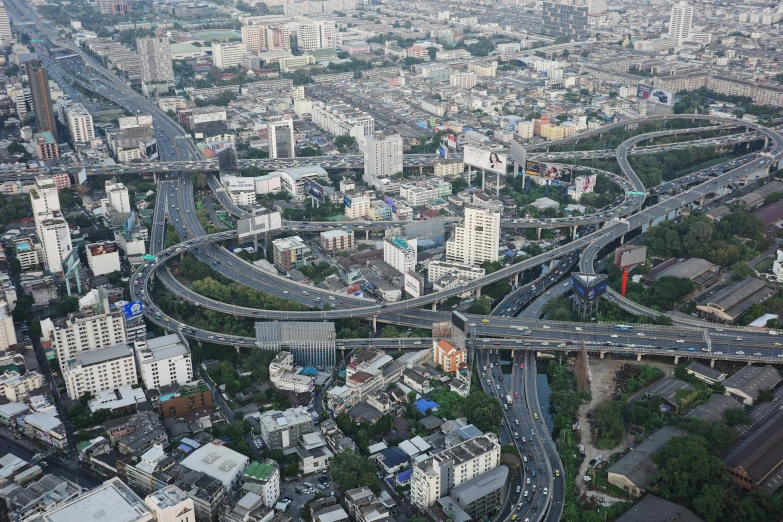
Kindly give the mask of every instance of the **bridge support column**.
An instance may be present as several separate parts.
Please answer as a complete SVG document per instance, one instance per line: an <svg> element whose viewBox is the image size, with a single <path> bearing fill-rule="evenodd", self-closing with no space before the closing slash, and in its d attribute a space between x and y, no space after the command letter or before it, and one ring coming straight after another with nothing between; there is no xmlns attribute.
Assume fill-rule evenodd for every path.
<svg viewBox="0 0 783 522"><path fill-rule="evenodd" d="M432 311L437 311L437 301L434 301L432 304Z"/></svg>
<svg viewBox="0 0 783 522"><path fill-rule="evenodd" d="M238 355L239 353L240 355L240 347L241 346L237 345L234 347Z"/></svg>
<svg viewBox="0 0 783 522"><path fill-rule="evenodd" d="M365 239L368 240L369 240L369 232L371 231L367 230L365 232Z"/></svg>
<svg viewBox="0 0 783 522"><path fill-rule="evenodd" d="M571 233L572 239L576 239L577 229L578 227L575 225L573 225Z"/></svg>
<svg viewBox="0 0 783 522"><path fill-rule="evenodd" d="M482 288L478 287L475 292L475 298L478 299L481 297L481 289Z"/></svg>
<svg viewBox="0 0 783 522"><path fill-rule="evenodd" d="M716 360L715 359L711 359L710 362L710 367L713 368L714 368L715 362Z"/></svg>
<svg viewBox="0 0 783 522"><path fill-rule="evenodd" d="M674 357L674 363L675 365L679 364L679 357L680 356L676 355Z"/></svg>
<svg viewBox="0 0 783 522"><path fill-rule="evenodd" d="M549 269L552 270L554 269L555 265L555 261L553 258L549 263Z"/></svg>
<svg viewBox="0 0 783 522"><path fill-rule="evenodd" d="M748 366L752 365L752 361L749 360L747 363Z"/></svg>
<svg viewBox="0 0 783 522"><path fill-rule="evenodd" d="M520 275L518 272L515 276L515 283L514 283L516 287L518 287L520 282Z"/></svg>
<svg viewBox="0 0 783 522"><path fill-rule="evenodd" d="M602 351L600 352L599 353L599 357L600 359L604 359L605 355L606 352Z"/></svg>
<svg viewBox="0 0 783 522"><path fill-rule="evenodd" d="M699 201L699 206L703 206L705 198L705 196L702 196Z"/></svg>
<svg viewBox="0 0 783 522"><path fill-rule="evenodd" d="M158 176L157 172L153 172L154 183L157 184L158 182Z"/></svg>
<svg viewBox="0 0 783 522"><path fill-rule="evenodd" d="M376 332L377 332L377 316L373 316L373 331Z"/></svg>
<svg viewBox="0 0 783 522"><path fill-rule="evenodd" d="M637 362L638 362L642 360L642 354L640 353L638 354L637 355L637 360L636 358Z"/></svg>
<svg viewBox="0 0 783 522"><path fill-rule="evenodd" d="M537 239L539 239L540 241L541 237L542 230L541 228L537 228Z"/></svg>
<svg viewBox="0 0 783 522"><path fill-rule="evenodd" d="M620 244L623 245L624 243L624 236L623 234L620 238Z"/></svg>

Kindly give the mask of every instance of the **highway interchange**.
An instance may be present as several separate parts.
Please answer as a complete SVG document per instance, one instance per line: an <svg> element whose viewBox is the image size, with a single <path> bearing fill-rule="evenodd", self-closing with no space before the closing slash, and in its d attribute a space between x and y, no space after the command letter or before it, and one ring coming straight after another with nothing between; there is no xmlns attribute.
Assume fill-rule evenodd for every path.
<svg viewBox="0 0 783 522"><path fill-rule="evenodd" d="M579 255L579 269L590 273L600 251L626 234L698 201L716 190L780 160L783 138L775 132L749 123L749 127L771 140L770 148L740 165L662 202L640 211L644 196L632 199L622 215L601 216L606 223L601 230L586 234L561 247L503 269L462 288L397 303L379 304L306 287L261 271L230 254L219 243L234 238L234 231L206 237L196 215L192 188L185 168L161 178L157 197L155 218L150 235L150 250L158 259L143 264L132 276L131 294L146 303L144 313L149 319L167 329L178 330L199 341L209 341L233 346L252 345L255 340L196 329L171 319L148 298L153 273L170 290L197 305L249 317L284 320L324 320L351 317L373 318L383 322L426 327L450 317L448 313L426 310L422 307L512 276L556 259L568 265ZM486 317L469 315L476 344L481 349L475 363L499 362L500 353L492 354L492 349L512 355L510 383L494 377L482 378L482 386L501 386L502 390L519 396L506 412L506 425L532 439L522 444L522 452L534 455L528 470L520 474L520 481L535 477L536 493L523 494L532 484L520 484L520 491L503 509L507 517L513 511L536 519L559 520L564 505L563 477L554 476L562 468L547 429L540 424L543 416L535 394L535 351L570 350L583 341L587 350L599 352L687 356L702 355L712 359L752 361L777 361L783 354L769 333L693 322L672 327L638 326L630 331L618 332L614 325L553 322L530 318L503 317L503 313ZM340 303L337 309L302 312L286 312L244 309L206 299L185 289L170 272L165 262L189 250L230 279L317 309L330 302ZM153 114L161 159L168 161L197 161L199 152L177 124L75 46L66 46L102 76L107 88L98 93L134 113ZM629 139L614 152L619 164L635 192L647 192L626 160L634 144L650 136ZM11 17L27 16L42 34L55 36L57 31L19 0L9 0ZM165 250L166 223L171 223L184 241ZM395 340L345 340L346 346L394 346ZM594 132L544 145L566 144L599 132ZM523 291L512 299L529 300L536 293ZM42 51L43 62L54 70L59 67ZM626 121L601 128L601 132L634 122ZM530 496L532 501L516 510L516 506ZM707 116L688 116L693 119L715 120ZM543 488L548 488L551 495L543 495ZM396 340L403 348L407 340Z"/></svg>

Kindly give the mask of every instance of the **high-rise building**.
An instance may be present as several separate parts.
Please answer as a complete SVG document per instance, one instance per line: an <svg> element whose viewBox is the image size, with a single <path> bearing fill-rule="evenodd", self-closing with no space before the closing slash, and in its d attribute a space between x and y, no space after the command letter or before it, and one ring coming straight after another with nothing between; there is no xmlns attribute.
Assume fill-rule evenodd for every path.
<svg viewBox="0 0 783 522"><path fill-rule="evenodd" d="M689 5L686 1L682 1L672 6L670 18L669 33L669 37L677 40L678 43L687 40L690 34L693 14L693 6Z"/></svg>
<svg viewBox="0 0 783 522"><path fill-rule="evenodd" d="M376 178L390 178L396 174L403 171L403 141L400 135L385 136L383 133L375 133L375 135L365 137L364 152L365 176Z"/></svg>
<svg viewBox="0 0 783 522"><path fill-rule="evenodd" d="M271 122L267 123L269 150L269 159L282 158L295 158L295 146L293 122L290 118L282 121Z"/></svg>
<svg viewBox="0 0 783 522"><path fill-rule="evenodd" d="M9 46L12 38L12 32L10 23L8 15L4 5L1 1L0 3L0 47L5 47Z"/></svg>
<svg viewBox="0 0 783 522"><path fill-rule="evenodd" d="M25 62L25 70L29 81L32 98L32 107L34 112L39 133L50 131L56 140L59 139L56 126L55 115L49 84L49 79L47 70L38 59L33 59Z"/></svg>
<svg viewBox="0 0 783 522"><path fill-rule="evenodd" d="M142 88L148 96L154 91L167 92L174 83L174 75L169 37L161 36L137 38L137 50L139 59Z"/></svg>
<svg viewBox="0 0 783 522"><path fill-rule="evenodd" d="M255 24L253 25L243 25L241 31L242 43L246 45L248 53L256 55L262 51L290 51L290 29L278 24Z"/></svg>
<svg viewBox="0 0 783 522"><path fill-rule="evenodd" d="M62 367L62 375L65 382L68 396L72 399L76 400L86 392L93 394L106 390L113 390L121 386L133 386L138 384L138 379L133 351L127 344L121 344L78 354Z"/></svg>
<svg viewBox="0 0 783 522"><path fill-rule="evenodd" d="M465 206L463 222L455 227L453 236L447 241L446 250L446 261L453 261L469 265L480 265L485 261L497 261L499 257L500 219L500 211L486 206L471 203Z"/></svg>
<svg viewBox="0 0 783 522"><path fill-rule="evenodd" d="M227 43L215 43L212 45L213 61L213 65L220 69L237 66L243 64L245 55L247 54L247 47L244 43L238 42L229 42Z"/></svg>
<svg viewBox="0 0 783 522"><path fill-rule="evenodd" d="M30 192L33 216L40 214L49 213L60 210L60 205L58 191L56 185L50 176L37 176L34 181L35 187Z"/></svg>
<svg viewBox="0 0 783 522"><path fill-rule="evenodd" d="M315 432L317 428L313 427L312 417L306 408L300 407L281 411L270 410L261 414L259 421L260 435L267 447L272 450L283 450L296 445L302 435Z"/></svg>
<svg viewBox="0 0 783 522"><path fill-rule="evenodd" d="M11 346L16 344L17 342L13 318L9 309L8 303L4 300L0 300L0 350L7 350Z"/></svg>
<svg viewBox="0 0 783 522"><path fill-rule="evenodd" d="M40 176L35 179L35 188L30 191L30 196L37 234L42 246L42 250L44 267L54 274L63 272L62 262L70 253L72 249L70 230L60 210L60 204L56 185L50 176Z"/></svg>
<svg viewBox="0 0 783 522"><path fill-rule="evenodd" d="M407 241L400 237L389 237L384 240L384 261L403 274L409 270L414 271L417 260L417 239L412 239Z"/></svg>
<svg viewBox="0 0 783 522"><path fill-rule="evenodd" d="M95 138L93 120L91 115L81 103L75 103L67 106L65 110L65 122L67 125L73 141L77 143L87 143Z"/></svg>
<svg viewBox="0 0 783 522"><path fill-rule="evenodd" d="M246 47L248 53L255 55L266 49L266 46L264 34L265 26L259 25L243 25L241 28L241 41Z"/></svg>
<svg viewBox="0 0 783 522"><path fill-rule="evenodd" d="M92 315L87 313L76 314L66 318L54 321L51 333L51 340L58 362L61 367L81 353L126 343L126 331L124 318L121 312L115 311L110 313L107 309L105 312Z"/></svg>
<svg viewBox="0 0 783 522"><path fill-rule="evenodd" d="M452 489L498 467L500 459L500 446L496 435L490 433L478 436L467 440L429 458L414 464L410 490L412 503L419 508L427 508L431 506L441 498L448 496Z"/></svg>
<svg viewBox="0 0 783 522"><path fill-rule="evenodd" d="M148 340L136 340L135 345L135 352L138 366L144 385L148 388L158 388L174 384L183 385L193 380L193 372L191 356L187 341L179 334L175 333Z"/></svg>
<svg viewBox="0 0 783 522"><path fill-rule="evenodd" d="M587 39L588 35L589 11L587 0L558 0L556 1L547 1L543 2L543 30L548 36L563 37L568 37L574 40L582 40Z"/></svg>
<svg viewBox="0 0 783 522"><path fill-rule="evenodd" d="M306 23L299 25L297 32L297 43L300 50L306 51L324 48L336 48L335 29L334 21L320 20Z"/></svg>
<svg viewBox="0 0 783 522"><path fill-rule="evenodd" d="M118 183L106 182L105 186L108 202L108 208L113 211L123 214L130 214L132 210L130 205L129 192L126 186L122 183Z"/></svg>

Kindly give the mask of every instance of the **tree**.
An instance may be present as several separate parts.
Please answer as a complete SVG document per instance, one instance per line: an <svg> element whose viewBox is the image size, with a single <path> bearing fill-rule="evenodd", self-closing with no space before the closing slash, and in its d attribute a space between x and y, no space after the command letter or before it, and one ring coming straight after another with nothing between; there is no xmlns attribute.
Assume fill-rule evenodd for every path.
<svg viewBox="0 0 783 522"><path fill-rule="evenodd" d="M375 474L376 470L374 463L370 461L360 454L353 451L344 451L336 455L329 464L330 474L338 484L343 492L361 486L368 486L376 495L380 494L381 488L379 483Z"/></svg>
<svg viewBox="0 0 783 522"><path fill-rule="evenodd" d="M473 391L467 398L465 405L465 412L469 422L473 424L479 429L484 432L490 431L497 432L503 417L502 411L499 401L481 391Z"/></svg>
<svg viewBox="0 0 783 522"><path fill-rule="evenodd" d="M461 177L457 177L452 183L452 194L457 194L463 190L468 187L468 181Z"/></svg>
<svg viewBox="0 0 783 522"><path fill-rule="evenodd" d="M334 143L337 148L343 153L348 149L355 147L357 143L356 139L352 136L348 135L341 135L336 137Z"/></svg>
<svg viewBox="0 0 783 522"><path fill-rule="evenodd" d="M56 312L59 316L65 316L70 313L75 312L79 310L79 298L72 296L65 296L55 303L54 308Z"/></svg>
<svg viewBox="0 0 783 522"><path fill-rule="evenodd" d="M399 337L399 331L394 325L388 325L381 329L381 338L394 338Z"/></svg>
<svg viewBox="0 0 783 522"><path fill-rule="evenodd" d="M753 270L744 262L738 261L731 266L731 276L734 281L738 281L743 279L753 274Z"/></svg>
<svg viewBox="0 0 783 522"><path fill-rule="evenodd" d="M204 189L208 187L206 176L203 172L199 171L195 171L191 173L191 181L194 187L199 190Z"/></svg>
<svg viewBox="0 0 783 522"><path fill-rule="evenodd" d="M747 413L743 409L735 408L731 408L724 411L724 416L728 425L732 427L736 425L744 425L749 424L751 420Z"/></svg>
<svg viewBox="0 0 783 522"><path fill-rule="evenodd" d="M467 311L472 314L483 315L489 315L491 312L491 300L484 298L480 298L473 303Z"/></svg>

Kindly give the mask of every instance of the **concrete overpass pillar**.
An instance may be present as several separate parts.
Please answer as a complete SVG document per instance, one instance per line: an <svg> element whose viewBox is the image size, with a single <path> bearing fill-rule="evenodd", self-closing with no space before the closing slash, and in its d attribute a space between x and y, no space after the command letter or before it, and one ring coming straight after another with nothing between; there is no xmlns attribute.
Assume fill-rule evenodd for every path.
<svg viewBox="0 0 783 522"><path fill-rule="evenodd" d="M640 353L638 353L636 358L637 362L638 362L642 360L642 354Z"/></svg>
<svg viewBox="0 0 783 522"><path fill-rule="evenodd" d="M702 196L699 201L699 206L703 206L705 197L706 196Z"/></svg>
<svg viewBox="0 0 783 522"><path fill-rule="evenodd" d="M520 277L520 273L517 273L515 276L515 286L519 287Z"/></svg>
<svg viewBox="0 0 783 522"><path fill-rule="evenodd" d="M622 235L620 239L620 244L623 245L624 243L624 235Z"/></svg>
<svg viewBox="0 0 783 522"><path fill-rule="evenodd" d="M713 368L714 368L715 362L716 360L715 359L711 359L710 362L710 367Z"/></svg>
<svg viewBox="0 0 783 522"><path fill-rule="evenodd" d="M376 332L377 332L377 316L373 316L373 331Z"/></svg>
<svg viewBox="0 0 783 522"><path fill-rule="evenodd" d="M153 177L155 185L156 184L158 183L158 176L157 172L153 172Z"/></svg>
<svg viewBox="0 0 783 522"><path fill-rule="evenodd" d="M537 228L537 239L541 240L541 234L542 230L541 228Z"/></svg>
<svg viewBox="0 0 783 522"><path fill-rule="evenodd" d="M679 364L679 357L680 356L676 355L674 357L674 363L675 365Z"/></svg>
<svg viewBox="0 0 783 522"><path fill-rule="evenodd" d="M573 225L571 233L572 239L576 239L577 229L578 227L575 225Z"/></svg>
<svg viewBox="0 0 783 522"><path fill-rule="evenodd" d="M477 287L475 293L475 298L478 299L481 297L481 287Z"/></svg>
<svg viewBox="0 0 783 522"><path fill-rule="evenodd" d="M555 265L555 261L553 258L549 263L549 269L552 270L554 269Z"/></svg>
<svg viewBox="0 0 783 522"><path fill-rule="evenodd" d="M369 229L367 230L365 230L365 239L368 240L369 240L369 231L370 233Z"/></svg>
<svg viewBox="0 0 783 522"><path fill-rule="evenodd" d="M605 355L606 352L602 351L600 352L599 353L599 357L600 359L604 359Z"/></svg>
<svg viewBox="0 0 783 522"><path fill-rule="evenodd" d="M437 301L434 301L432 304L432 311L437 311Z"/></svg>

